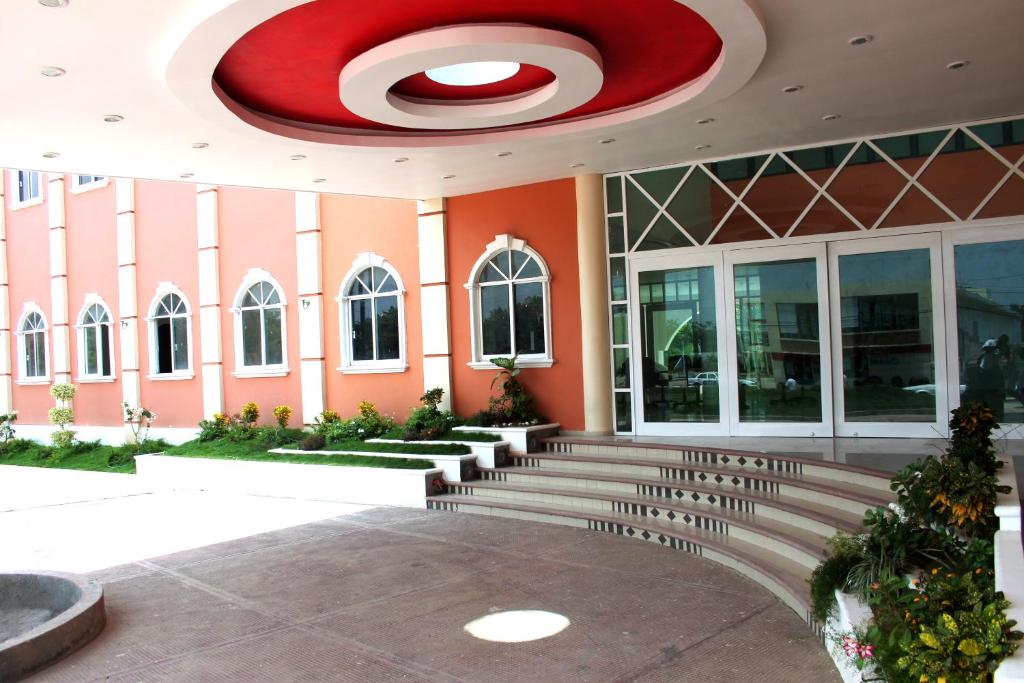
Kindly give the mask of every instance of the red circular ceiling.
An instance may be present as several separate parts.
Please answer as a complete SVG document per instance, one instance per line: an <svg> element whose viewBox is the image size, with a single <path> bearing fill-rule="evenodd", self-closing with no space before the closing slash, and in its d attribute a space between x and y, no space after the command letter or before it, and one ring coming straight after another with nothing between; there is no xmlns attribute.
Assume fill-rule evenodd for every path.
<svg viewBox="0 0 1024 683"><path fill-rule="evenodd" d="M722 50L722 41L712 27L694 11L674 0L380 0L370 3L363 0L316 0L280 14L251 29L226 52L215 70L214 80L230 98L252 110L298 122L368 130L403 130L361 118L346 109L340 101L338 76L345 65L363 52L404 35L442 26L481 23L520 23L571 33L592 43L602 55L605 81L602 90L591 101L549 120L553 121L592 115L641 103L673 90L702 75L712 66ZM546 69L525 66L514 76L498 83L468 87L440 85L418 74L401 81L392 88L397 94L438 99L466 99L498 97L522 93L550 82L552 76Z"/></svg>

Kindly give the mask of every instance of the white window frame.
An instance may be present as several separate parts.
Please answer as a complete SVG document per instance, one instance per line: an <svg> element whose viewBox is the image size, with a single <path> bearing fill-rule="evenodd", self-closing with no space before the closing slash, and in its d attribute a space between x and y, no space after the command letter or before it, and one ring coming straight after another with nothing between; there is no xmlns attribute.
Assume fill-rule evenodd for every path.
<svg viewBox="0 0 1024 683"><path fill-rule="evenodd" d="M149 357L149 372L146 379L157 381L180 380L194 379L192 317L192 310L189 300L179 287L170 282L159 282L145 319L147 324ZM183 369L177 369L167 373L159 373L158 338L156 330L157 319L168 318L168 316L159 314L159 307L162 300L172 294L179 296L185 308L185 314L170 316L171 320L180 317L185 317L186 323L187 367Z"/></svg>
<svg viewBox="0 0 1024 683"><path fill-rule="evenodd" d="M239 378L253 378L286 376L289 372L288 361L287 327L287 303L283 286L267 271L259 267L248 270L233 300L233 306L229 309L234 319L235 370L230 374ZM268 306L262 308L280 308L281 315L282 362L278 364L251 365L247 367L244 363L244 352L242 330L242 313L241 302L250 288L260 282L265 282L274 287L277 292L280 303L275 306Z"/></svg>
<svg viewBox="0 0 1024 683"><path fill-rule="evenodd" d="M75 327L77 340L78 360L77 367L78 371L77 382L86 383L113 382L116 378L116 370L114 348L115 343L114 334L114 319L111 309L99 295L94 293L88 293L78 315ZM102 374L103 359L97 353L97 373L88 374L86 366L86 338L85 329L92 326L99 328L107 327L110 373L106 375ZM106 313L108 322L97 324L85 324L83 320L87 312L93 305L99 305Z"/></svg>
<svg viewBox="0 0 1024 683"><path fill-rule="evenodd" d="M339 306L339 312L341 365L336 369L343 374L360 374L405 372L408 368L406 349L405 289L404 284L397 270L383 257L373 252L365 252L358 254L351 267L342 280L336 300ZM376 299L384 296L397 296L398 302L399 332L399 357L395 359L353 361L352 338L351 301L361 299ZM397 291L378 294L348 296L347 292L357 276L368 268L382 268L395 280ZM374 350L376 354L377 321L375 314L372 325Z"/></svg>
<svg viewBox="0 0 1024 683"><path fill-rule="evenodd" d="M72 174L67 174L71 177L70 192L74 194L78 194L108 186L110 180L108 176L103 176ZM88 178L89 180L83 182L82 178Z"/></svg>
<svg viewBox="0 0 1024 683"><path fill-rule="evenodd" d="M10 192L11 200L8 207L12 210L16 210L41 204L44 200L43 178L42 172L18 169L11 169L9 173L10 177ZM22 174L26 174L35 177L38 188L38 194L32 197L23 200L21 197L20 187Z"/></svg>
<svg viewBox="0 0 1024 683"><path fill-rule="evenodd" d="M551 297L550 286L551 275L545 261L537 251L528 246L526 241L507 234L497 236L486 248L471 270L469 279L465 286L469 294L472 360L466 365L476 370L494 370L494 366L489 359L516 355L514 304L510 301L509 314L510 318L511 350L510 354L492 354L488 355L483 353L480 277L488 263L493 257L502 252L511 250L524 252L536 261L542 273L539 277L519 279L511 279L505 282L514 283L531 283L538 282L542 284L544 318L545 352L541 354L518 355L517 366L524 368L550 368L554 362L552 343Z"/></svg>
<svg viewBox="0 0 1024 683"><path fill-rule="evenodd" d="M19 373L19 379L15 382L19 385L44 385L50 383L51 363L49 347L49 328L45 314L41 308L33 302L25 302L14 333L17 339L17 353ZM40 376L29 376L25 362L26 350L26 338L28 334L23 328L28 316L34 313L38 314L42 320L43 346L45 373ZM34 330L32 334L37 334L41 330Z"/></svg>

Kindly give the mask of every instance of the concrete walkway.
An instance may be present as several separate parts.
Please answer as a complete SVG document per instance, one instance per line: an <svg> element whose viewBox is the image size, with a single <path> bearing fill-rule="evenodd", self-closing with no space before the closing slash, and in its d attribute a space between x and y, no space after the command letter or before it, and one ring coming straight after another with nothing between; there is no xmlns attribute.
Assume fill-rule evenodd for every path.
<svg viewBox="0 0 1024 683"><path fill-rule="evenodd" d="M665 681L805 681L819 683L839 680L827 655L797 615L756 584L719 565L666 548L609 535L535 523L411 509L367 508L277 499L226 500L200 493L182 493L158 503L154 495L136 491L122 497L0 513L0 534L5 540L5 557L62 558L71 534L61 530L66 523L83 533L105 519L104 528L126 531L119 556L149 554L160 544L143 539L148 522L156 538L176 526L167 515L176 510L180 539L198 533L191 549L124 563L92 574L104 581L109 624L96 642L35 676L32 681L441 681L446 682ZM565 616L570 625L558 634L533 642L501 643L476 639L463 626L487 614L520 609L543 610ZM318 513L324 518L199 547L202 539L244 530L239 520L249 516L291 520ZM43 516L35 532L10 542L11 532L34 517Z"/></svg>

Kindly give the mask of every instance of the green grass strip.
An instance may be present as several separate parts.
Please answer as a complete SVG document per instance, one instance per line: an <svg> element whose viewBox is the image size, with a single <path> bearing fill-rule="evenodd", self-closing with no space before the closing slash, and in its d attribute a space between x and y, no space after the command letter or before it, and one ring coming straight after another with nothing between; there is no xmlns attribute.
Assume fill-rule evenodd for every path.
<svg viewBox="0 0 1024 683"><path fill-rule="evenodd" d="M394 458L341 454L290 454L268 453L265 447L245 441L235 442L223 440L205 442L193 441L168 449L165 453L170 456L261 462L280 462L296 464L314 464L338 466L385 468L389 469L429 469L434 467L433 463L424 459ZM356 442L365 446L362 442ZM372 450L366 448L360 450Z"/></svg>
<svg viewBox="0 0 1024 683"><path fill-rule="evenodd" d="M135 474L135 464L132 456L138 451L135 445L128 445L115 447L91 442L77 444L61 454L50 447L27 440L18 439L9 443L5 452L0 453L0 465L28 466L46 468L126 474ZM143 445L142 452L162 451L166 445L159 441L150 441Z"/></svg>
<svg viewBox="0 0 1024 683"><path fill-rule="evenodd" d="M456 441L490 443L501 441L500 435L496 434L481 432L450 431L430 440L433 441ZM404 440L404 431L401 429L393 429L379 437L386 439ZM407 443L423 443L411 441Z"/></svg>

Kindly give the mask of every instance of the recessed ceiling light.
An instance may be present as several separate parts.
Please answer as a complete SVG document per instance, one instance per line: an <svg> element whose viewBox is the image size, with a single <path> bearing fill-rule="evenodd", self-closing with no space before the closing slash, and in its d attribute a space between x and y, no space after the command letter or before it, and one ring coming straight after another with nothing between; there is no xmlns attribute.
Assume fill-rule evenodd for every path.
<svg viewBox="0 0 1024 683"><path fill-rule="evenodd" d="M964 60L958 60L949 63L945 66L949 70L956 70L961 69L969 65L971 62Z"/></svg>
<svg viewBox="0 0 1024 683"><path fill-rule="evenodd" d="M802 85L791 85L783 88L782 91L783 93L790 94L797 92L803 89L805 87Z"/></svg>
<svg viewBox="0 0 1024 683"><path fill-rule="evenodd" d="M704 144L700 144L695 146L695 150L700 151L707 149L711 146L710 145Z"/></svg>
<svg viewBox="0 0 1024 683"><path fill-rule="evenodd" d="M702 125L711 123L715 121L715 119L713 118L706 118L698 120L697 119L696 123Z"/></svg>
<svg viewBox="0 0 1024 683"><path fill-rule="evenodd" d="M58 8L63 7L68 5L69 0L38 0L39 4L45 7L52 8Z"/></svg>
<svg viewBox="0 0 1024 683"><path fill-rule="evenodd" d="M40 73L44 76L49 77L58 77L62 76L66 74L66 70L60 67L56 66L45 66L40 69Z"/></svg>
<svg viewBox="0 0 1024 683"><path fill-rule="evenodd" d="M399 157L394 159L394 163L404 163L410 160L406 157Z"/></svg>
<svg viewBox="0 0 1024 683"><path fill-rule="evenodd" d="M449 174L449 175L442 176L444 180L448 180L456 178L456 175L453 174Z"/></svg>
<svg viewBox="0 0 1024 683"><path fill-rule="evenodd" d="M192 148L195 149L204 149L208 147L210 143L204 142L196 142L192 143Z"/></svg>
<svg viewBox="0 0 1024 683"><path fill-rule="evenodd" d="M586 165L582 163L572 163L571 165L570 163L570 168L578 168L583 167Z"/></svg>
<svg viewBox="0 0 1024 683"><path fill-rule="evenodd" d="M298 161L306 159L306 155L302 154L295 154L290 156L290 160L294 161Z"/></svg>
<svg viewBox="0 0 1024 683"><path fill-rule="evenodd" d="M123 121L124 119L123 115L114 114L104 115L103 120L106 122L111 123L115 123Z"/></svg>
<svg viewBox="0 0 1024 683"><path fill-rule="evenodd" d="M58 158L60 155L60 153L54 152L47 152L42 154L43 157L49 159Z"/></svg>
<svg viewBox="0 0 1024 683"><path fill-rule="evenodd" d="M616 138L606 138L599 140L600 144L610 144L616 142Z"/></svg>
<svg viewBox="0 0 1024 683"><path fill-rule="evenodd" d="M504 152L500 152L495 156L500 157L506 157L511 156L512 153L508 151L502 151Z"/></svg>
<svg viewBox="0 0 1024 683"><path fill-rule="evenodd" d="M874 37L868 34L863 35L855 36L849 39L849 44L853 46L861 46L866 44L872 42Z"/></svg>
<svg viewBox="0 0 1024 683"><path fill-rule="evenodd" d="M825 121L833 121L838 119L842 116L838 114L828 114L823 116L822 115L822 120Z"/></svg>
<svg viewBox="0 0 1024 683"><path fill-rule="evenodd" d="M424 72L427 78L437 83L452 86L474 86L499 82L514 76L521 68L519 63L515 62L491 61L479 61L453 64L436 68L428 69Z"/></svg>
<svg viewBox="0 0 1024 683"><path fill-rule="evenodd" d="M183 179L185 179L192 178L194 174L190 172L184 172L186 173L181 173L179 177Z"/></svg>
<svg viewBox="0 0 1024 683"><path fill-rule="evenodd" d="M326 182L326 179L324 178L314 178L313 181L315 183L321 183Z"/></svg>

